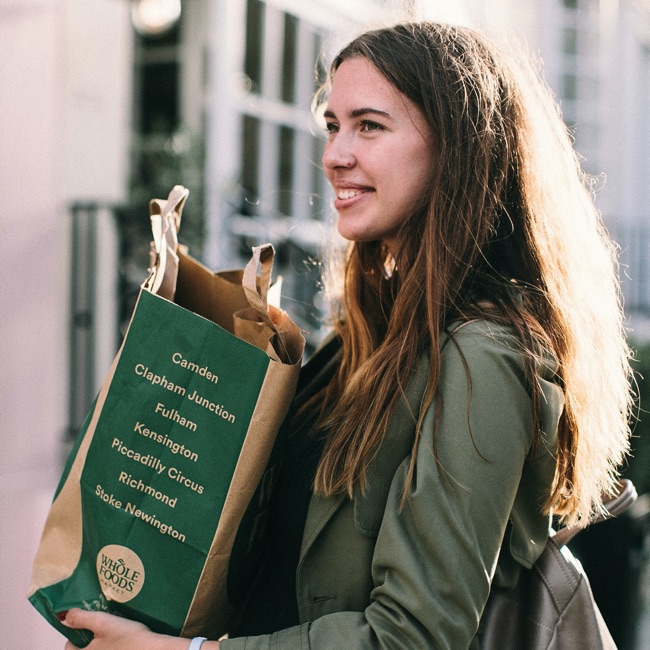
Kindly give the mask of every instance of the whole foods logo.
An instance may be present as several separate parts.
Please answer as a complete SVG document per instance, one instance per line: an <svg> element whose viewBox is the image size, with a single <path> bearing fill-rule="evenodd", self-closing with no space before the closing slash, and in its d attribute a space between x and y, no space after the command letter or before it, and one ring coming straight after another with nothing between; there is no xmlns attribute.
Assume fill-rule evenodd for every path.
<svg viewBox="0 0 650 650"><path fill-rule="evenodd" d="M129 601L139 594L144 584L145 578L144 566L138 555L129 548L119 545L107 545L102 548L97 555L96 568L102 591L107 599L122 603Z"/></svg>

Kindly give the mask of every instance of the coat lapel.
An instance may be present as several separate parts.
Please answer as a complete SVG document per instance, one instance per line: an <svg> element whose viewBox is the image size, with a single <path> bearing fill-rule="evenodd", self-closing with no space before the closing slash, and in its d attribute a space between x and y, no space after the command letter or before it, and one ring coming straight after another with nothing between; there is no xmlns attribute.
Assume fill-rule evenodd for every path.
<svg viewBox="0 0 650 650"><path fill-rule="evenodd" d="M394 475L399 465L408 455L412 448L416 423L429 374L429 356L424 354L415 367L404 394L396 407L379 450L368 470L368 489L366 494L355 493L355 521L360 533L369 536L376 536L383 514L387 496ZM300 557L301 562L328 523L348 498L345 493L330 497L321 497L313 494L310 502L302 541Z"/></svg>
<svg viewBox="0 0 650 650"><path fill-rule="evenodd" d="M307 553L324 528L341 506L348 499L344 493L331 497L312 496L309 507L304 530L300 556L300 562Z"/></svg>

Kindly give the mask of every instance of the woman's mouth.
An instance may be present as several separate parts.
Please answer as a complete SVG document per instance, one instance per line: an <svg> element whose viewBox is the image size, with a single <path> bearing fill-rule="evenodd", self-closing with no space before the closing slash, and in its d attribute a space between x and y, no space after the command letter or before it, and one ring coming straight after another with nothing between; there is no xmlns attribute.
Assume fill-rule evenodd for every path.
<svg viewBox="0 0 650 650"><path fill-rule="evenodd" d="M349 207L355 204L366 195L373 191L371 188L348 189L339 189L336 194L335 208L338 210Z"/></svg>
<svg viewBox="0 0 650 650"><path fill-rule="evenodd" d="M337 197L342 200L344 200L352 198L356 196L362 192L359 190L340 190L338 193Z"/></svg>

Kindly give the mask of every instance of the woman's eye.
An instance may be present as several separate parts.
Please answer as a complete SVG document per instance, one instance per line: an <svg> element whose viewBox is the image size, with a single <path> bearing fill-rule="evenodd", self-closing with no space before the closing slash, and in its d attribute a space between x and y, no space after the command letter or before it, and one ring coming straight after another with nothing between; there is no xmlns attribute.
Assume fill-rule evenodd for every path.
<svg viewBox="0 0 650 650"><path fill-rule="evenodd" d="M338 130L338 126L336 123L332 122L328 122L325 126L325 130L327 134L332 134L337 132Z"/></svg>
<svg viewBox="0 0 650 650"><path fill-rule="evenodd" d="M382 125L372 121L368 120L362 120L361 122L362 130L369 132L381 130L383 129Z"/></svg>

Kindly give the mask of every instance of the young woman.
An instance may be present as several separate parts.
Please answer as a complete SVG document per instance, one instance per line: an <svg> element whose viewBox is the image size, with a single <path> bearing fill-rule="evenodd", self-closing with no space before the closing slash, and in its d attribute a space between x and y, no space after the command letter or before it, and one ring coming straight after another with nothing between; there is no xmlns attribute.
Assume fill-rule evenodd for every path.
<svg viewBox="0 0 650 650"><path fill-rule="evenodd" d="M227 641L203 641L202 650L413 648L479 648L481 615L492 586L514 586L522 567L530 567L544 548L551 516L574 525L599 506L627 449L629 397L628 349L623 334L613 247L605 237L565 129L548 93L530 67L518 67L472 30L430 23L402 24L360 35L335 58L323 95L327 142L322 165L334 190L339 233L350 242L343 270L343 291L333 315L335 334L304 368L284 473L277 485L267 563ZM72 610L66 624L95 631L90 650L187 650L190 641L153 634L144 626L107 615Z"/></svg>

